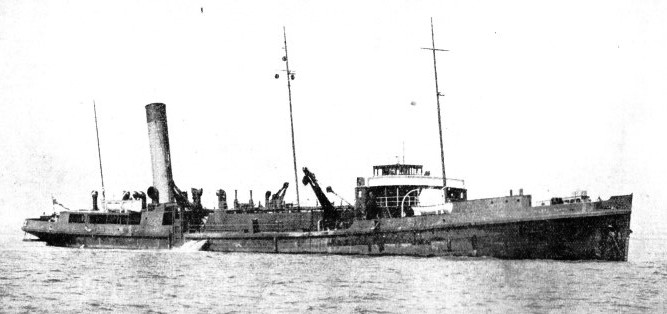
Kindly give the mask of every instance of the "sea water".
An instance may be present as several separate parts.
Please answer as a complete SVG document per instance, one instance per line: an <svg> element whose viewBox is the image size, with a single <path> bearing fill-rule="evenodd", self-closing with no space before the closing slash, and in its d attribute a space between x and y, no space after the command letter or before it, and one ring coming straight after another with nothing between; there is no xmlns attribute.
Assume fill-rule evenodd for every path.
<svg viewBox="0 0 667 314"><path fill-rule="evenodd" d="M664 238L632 237L630 244L629 262L572 262L541 260L501 260L490 258L438 258L341 256L319 255L291 255L170 251L99 250L49 247L40 242L22 242L22 233L0 235L0 312L79 312L182 313L205 312L234 313L259 312L282 313L307 312L349 313L522 312L667 312L667 251Z"/></svg>

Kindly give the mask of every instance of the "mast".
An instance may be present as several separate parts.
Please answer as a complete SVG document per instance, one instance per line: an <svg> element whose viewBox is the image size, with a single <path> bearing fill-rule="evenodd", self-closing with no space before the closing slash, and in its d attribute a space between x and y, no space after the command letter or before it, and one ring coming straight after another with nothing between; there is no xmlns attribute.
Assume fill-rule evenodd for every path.
<svg viewBox="0 0 667 314"><path fill-rule="evenodd" d="M93 99L94 107L95 126L96 128L97 147L98 153L99 163L101 179L102 191L102 207L105 212L106 210L105 191L103 175L102 164L99 135L97 118L95 101Z"/></svg>
<svg viewBox="0 0 667 314"><path fill-rule="evenodd" d="M439 92L438 79L437 72L436 55L436 51L448 51L450 50L438 49L435 48L434 37L433 20L431 17L431 26L432 48L423 48L421 49L431 50L433 55L434 74L436 94L437 108L438 119L439 135L440 148L442 173L443 181L443 190L446 186L446 175L444 159L444 151L442 131L441 113L440 104L440 97L444 95ZM446 195L445 200L446 202Z"/></svg>
<svg viewBox="0 0 667 314"><path fill-rule="evenodd" d="M285 56L281 59L285 62L286 70L286 77L288 90L288 94L290 114L291 139L292 143L293 159L294 174L295 178L295 183L297 198L297 208L300 208L299 189L299 183L297 171L297 167L295 147L293 120L292 100L291 95L291 80L294 80L294 73L290 71L289 66L288 52L287 48L286 33L285 27L283 25L284 40L284 44ZM279 74L276 74L275 79L279 78Z"/></svg>

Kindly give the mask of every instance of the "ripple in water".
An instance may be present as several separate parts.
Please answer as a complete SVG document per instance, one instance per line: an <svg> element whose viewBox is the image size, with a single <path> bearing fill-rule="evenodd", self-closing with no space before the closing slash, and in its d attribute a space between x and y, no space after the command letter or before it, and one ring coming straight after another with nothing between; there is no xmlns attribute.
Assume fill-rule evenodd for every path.
<svg viewBox="0 0 667 314"><path fill-rule="evenodd" d="M23 242L18 237L12 241L2 241L0 249L0 312L131 312L154 313L193 312L330 312L393 313L416 312L542 312L546 311L571 312L665 312L667 254L661 241L640 244L643 254L631 253L630 263L595 262L507 261L494 259L385 257L380 258L316 255L229 254L202 252L86 250L45 247L41 243Z"/></svg>

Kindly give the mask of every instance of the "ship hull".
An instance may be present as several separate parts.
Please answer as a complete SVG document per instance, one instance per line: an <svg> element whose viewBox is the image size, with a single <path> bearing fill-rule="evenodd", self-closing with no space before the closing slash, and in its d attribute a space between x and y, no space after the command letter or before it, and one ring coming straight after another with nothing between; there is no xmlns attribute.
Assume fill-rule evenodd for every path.
<svg viewBox="0 0 667 314"><path fill-rule="evenodd" d="M98 234L96 235L84 235L57 233L50 233L30 232L40 240L50 246L78 248L105 249L168 249L172 247L173 241L168 237L141 237L135 236L129 237Z"/></svg>
<svg viewBox="0 0 667 314"><path fill-rule="evenodd" d="M200 219L187 212L178 214L172 204L143 212L134 219L125 220L121 214L108 214L72 212L61 212L59 219L27 219L22 229L51 246L110 249L167 249L180 246L189 241L205 242L201 249L218 252L239 252L305 254L330 254L491 257L505 259L542 259L627 261L629 244L632 195L611 197L609 201L590 203L573 203L532 207L522 206L523 196L505 197L459 203L453 213L399 218L355 219L341 229L316 231L323 218L318 212L272 213L231 213L221 210L210 212L204 224L189 224ZM104 215L108 216L105 224L98 220ZM486 204L502 204L500 208L491 207ZM127 224L112 224L119 221Z"/></svg>
<svg viewBox="0 0 667 314"><path fill-rule="evenodd" d="M595 213L570 217L556 217L540 219L514 219L498 220L486 223L466 223L420 228L405 228L394 225L383 231L383 223L390 225L391 221L376 220L371 228L355 230L316 232L240 234L202 232L185 235L186 240L208 240L207 250L221 252L305 253L326 254L389 255L426 256L463 256L480 257L484 256L505 259L605 260L614 261L627 261L630 215L629 211L620 210L615 212Z"/></svg>

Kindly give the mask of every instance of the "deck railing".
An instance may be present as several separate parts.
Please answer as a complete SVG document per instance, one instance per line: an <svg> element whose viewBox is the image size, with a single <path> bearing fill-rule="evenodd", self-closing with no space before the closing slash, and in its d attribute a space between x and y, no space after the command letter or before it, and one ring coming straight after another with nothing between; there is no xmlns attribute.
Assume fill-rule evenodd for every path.
<svg viewBox="0 0 667 314"><path fill-rule="evenodd" d="M376 197L376 203L379 207L386 208L396 208L400 207L404 197L402 196L397 197L395 196L391 196L387 197ZM415 206L419 206L419 200L417 196L407 196L403 205L404 207Z"/></svg>
<svg viewBox="0 0 667 314"><path fill-rule="evenodd" d="M554 198L547 200L538 201L534 203L535 205L533 206L546 206L562 204L588 203L592 202L590 198L588 196L584 195L582 196L578 196ZM561 199L559 200L563 202L555 203L557 204L552 203L552 199ZM597 201L601 201L600 199Z"/></svg>

